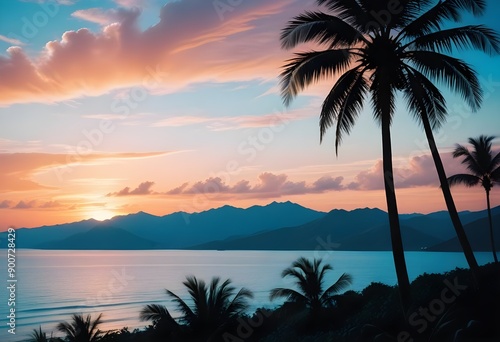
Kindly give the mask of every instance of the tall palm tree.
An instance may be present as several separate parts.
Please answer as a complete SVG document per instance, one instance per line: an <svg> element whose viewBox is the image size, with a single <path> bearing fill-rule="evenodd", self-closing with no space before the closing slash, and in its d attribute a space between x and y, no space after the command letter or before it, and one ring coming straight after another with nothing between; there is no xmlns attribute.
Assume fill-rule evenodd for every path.
<svg viewBox="0 0 500 342"><path fill-rule="evenodd" d="M394 185L390 131L397 93L402 92L411 112L424 127L431 149L446 200L454 226L470 268L474 271L478 268L474 255L456 213L432 131L443 123L446 115L446 101L432 81L445 83L452 91L459 93L475 111L481 103L481 88L474 70L464 62L445 54L455 48L471 48L493 54L500 50L499 38L494 31L482 25L471 25L448 29L442 29L445 21L459 22L462 11L478 15L485 11L485 0L400 0L396 8L384 0L316 0L317 4L326 7L332 14L321 11L306 12L294 18L282 31L281 40L282 48L291 49L302 43L317 43L322 50L297 53L289 60L280 76L283 100L287 106L298 93L312 83L331 76L339 76L322 104L320 116L320 142L330 126L336 125L336 153L344 135L349 133L361 111L366 98L369 97L375 117L381 126L384 182L390 227L393 254L401 298L404 308L408 307L410 300L410 285L405 261Z"/></svg>
<svg viewBox="0 0 500 342"><path fill-rule="evenodd" d="M177 295L170 291L166 290L167 295L172 298L178 309L181 313L180 322L186 324L191 330L194 336L205 339L204 341L214 339L228 325L235 322L248 306L247 300L253 297L252 292L243 287L236 293L236 288L231 285L231 280L228 279L221 283L220 278L214 277L209 285L193 276L188 276L183 283L187 288L193 304L192 308L182 299ZM168 310L165 306L157 305L148 305L141 310L140 317L143 320L150 320L158 322L165 320L169 322L174 321Z"/></svg>
<svg viewBox="0 0 500 342"><path fill-rule="evenodd" d="M282 278L291 277L295 278L295 284L299 290L284 288L276 288L271 291L270 295L270 299L284 298L290 301L300 304L309 309L313 317L317 317L323 308L331 307L334 303L334 296L347 287L352 283L352 278L349 274L343 273L337 281L326 289L323 287L325 274L328 270L333 270L332 266L328 264L322 264L322 259L315 259L311 261L303 257L301 257L293 262L291 267L285 269L282 273Z"/></svg>
<svg viewBox="0 0 500 342"><path fill-rule="evenodd" d="M99 314L97 318L93 321L90 314L84 317L83 315L74 314L72 317L71 322L62 322L57 325L57 330L65 334L66 336L66 340L70 342L96 342L100 340L103 336L103 332L98 328L102 323L102 314Z"/></svg>
<svg viewBox="0 0 500 342"><path fill-rule="evenodd" d="M482 135L477 138L469 138L468 141L473 147L472 153L467 147L457 144L453 154L453 158L458 158L463 157L462 162L470 172L470 174L457 174L447 178L450 186L461 184L470 187L480 185L485 189L488 215L490 238L492 251L495 263L499 263L496 253L490 201L490 191L495 183L500 183L500 152L494 156L492 150L492 142L495 137Z"/></svg>

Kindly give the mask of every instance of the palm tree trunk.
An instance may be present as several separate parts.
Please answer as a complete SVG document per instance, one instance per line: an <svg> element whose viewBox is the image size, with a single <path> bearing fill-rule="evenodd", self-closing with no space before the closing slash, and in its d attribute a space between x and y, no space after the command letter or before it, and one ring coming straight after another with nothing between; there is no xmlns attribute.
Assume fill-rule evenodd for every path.
<svg viewBox="0 0 500 342"><path fill-rule="evenodd" d="M495 244L494 239L494 235L492 219L490 203L490 191L486 189L487 207L489 224L490 232L490 238L492 251L495 263L498 263L498 257L497 259Z"/></svg>
<svg viewBox="0 0 500 342"><path fill-rule="evenodd" d="M409 279L405 259L404 250L400 227L395 190L393 175L392 154L392 150L390 132L390 120L388 115L383 115L381 124L382 128L383 165L384 182L389 220L392 249L398 283L399 291L402 303L404 313L406 314L409 308L411 300L411 292Z"/></svg>
<svg viewBox="0 0 500 342"><path fill-rule="evenodd" d="M439 154L428 118L426 115L422 115L422 120L425 132L429 145L438 175L442 191L449 214L465 256L470 269L471 269L475 282L477 279L478 271L479 271L477 262L459 217L450 189L442 161Z"/></svg>

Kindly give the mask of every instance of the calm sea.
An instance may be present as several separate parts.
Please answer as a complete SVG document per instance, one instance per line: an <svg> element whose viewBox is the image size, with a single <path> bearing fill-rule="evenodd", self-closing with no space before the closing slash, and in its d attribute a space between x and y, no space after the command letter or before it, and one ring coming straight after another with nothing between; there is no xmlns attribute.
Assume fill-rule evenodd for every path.
<svg viewBox="0 0 500 342"><path fill-rule="evenodd" d="M268 301L269 289L291 285L280 277L281 271L298 257L321 257L335 268L327 274L327 282L334 282L342 273L347 272L353 276L354 282L351 289L361 290L373 281L394 285L396 281L391 252L264 251L96 251L17 250L16 336L9 334L7 324L8 306L7 259L5 250L0 250L4 261L0 261L0 279L3 283L0 301L0 341L18 341L28 338L33 329L41 325L43 330L49 333L55 330L56 323L69 319L73 313L103 313L104 329L117 329L128 325L129 329L144 327L148 323L138 321L139 312L144 305L151 303L163 304L173 308L165 293L165 287L186 299L186 292L182 284L186 275L193 275L209 281L213 275L232 279L237 288L244 286L255 292L251 310L261 307L272 307L278 304ZM408 271L412 280L422 273L443 272L459 267L467 267L463 253L407 252ZM478 262L483 264L492 260L491 253L477 253Z"/></svg>

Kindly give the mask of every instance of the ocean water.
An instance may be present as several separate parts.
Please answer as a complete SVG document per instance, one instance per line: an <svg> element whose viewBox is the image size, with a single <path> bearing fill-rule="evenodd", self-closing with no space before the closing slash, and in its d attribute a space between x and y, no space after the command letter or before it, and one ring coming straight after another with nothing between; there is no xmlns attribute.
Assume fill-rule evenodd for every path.
<svg viewBox="0 0 500 342"><path fill-rule="evenodd" d="M187 275L194 275L209 282L213 276L231 279L236 287L246 287L255 293L250 312L259 307L274 307L281 302L269 302L269 291L275 287L289 287L292 283L280 277L282 270L298 257L321 257L335 269L327 274L326 284L334 282L342 273L347 272L353 276L352 290L361 290L372 282L380 282L393 285L397 282L391 252L305 251L195 251L173 250L131 251L62 251L17 249L16 279L16 335L8 333L9 296L7 264L7 250L0 250L4 262L0 261L0 279L4 278L0 293L0 341L25 341L34 329L41 325L44 331L58 335L55 327L57 323L69 319L73 313L91 313L94 317L103 312L104 323L102 329L119 329L126 326L130 329L145 327L148 323L139 321L139 311L148 303L164 304L175 313L174 307L165 293L166 288L184 298L189 298L182 282ZM424 273L442 272L467 266L463 253L415 252L406 252L406 259L411 280ZM476 253L479 264L484 264L492 261L491 253Z"/></svg>

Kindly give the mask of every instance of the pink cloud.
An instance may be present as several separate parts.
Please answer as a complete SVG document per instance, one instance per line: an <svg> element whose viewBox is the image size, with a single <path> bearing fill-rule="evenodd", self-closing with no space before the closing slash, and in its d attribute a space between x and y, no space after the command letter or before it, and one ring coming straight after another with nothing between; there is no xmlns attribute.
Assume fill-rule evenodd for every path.
<svg viewBox="0 0 500 342"><path fill-rule="evenodd" d="M38 208L46 209L55 208L63 207L63 206L60 202L56 201L48 201L39 206Z"/></svg>
<svg viewBox="0 0 500 342"><path fill-rule="evenodd" d="M408 162L408 165L403 167L394 167L394 180L396 188L409 188L429 186L430 187L438 187L439 183L437 174L431 154L412 157ZM384 189L383 170L382 160L379 160L371 169L359 172L355 177L353 182L347 185L348 188L354 190L380 190ZM458 173L464 172L464 168L460 166L459 161L452 157L451 153L443 153L441 156L446 172L448 176Z"/></svg>
<svg viewBox="0 0 500 342"><path fill-rule="evenodd" d="M278 197L289 195L293 195L319 193L330 191L339 191L344 189L342 183L343 177L334 178L329 176L322 177L311 184L301 181L294 182L289 180L287 174L275 174L268 172L258 175L258 182L253 185L248 180L242 180L231 186L225 183L218 177L211 177L203 181L195 182L190 188L186 182L180 187L171 190L165 193L168 195L191 195L195 194L216 195L243 195L249 197L259 198Z"/></svg>
<svg viewBox="0 0 500 342"><path fill-rule="evenodd" d="M187 181L186 183L184 183L180 186L168 191L167 194L172 195L181 194L185 189L188 185Z"/></svg>
<svg viewBox="0 0 500 342"><path fill-rule="evenodd" d="M36 200L34 200L27 202L21 200L13 207L11 208L16 209L28 209L35 208L36 206Z"/></svg>
<svg viewBox="0 0 500 342"><path fill-rule="evenodd" d="M15 206L10 206L14 203L13 202L9 200L5 200L1 202L0 203L0 208L7 209L7 208L16 209L50 209L64 207L64 205L57 201L49 201L40 203L36 200L22 200L18 202Z"/></svg>
<svg viewBox="0 0 500 342"><path fill-rule="evenodd" d="M159 22L142 32L136 22L141 12L137 7L106 11L96 9L74 12L74 16L102 24L113 22L96 34L84 28L74 31L66 31L61 39L48 42L37 57L29 57L21 47L12 47L7 50L7 56L0 56L0 103L32 102L36 101L45 102L59 101L76 97L100 95L118 87L141 86L150 89L178 89L192 83L211 81L231 81L275 78L281 65L289 54L279 49L279 31L290 18L304 10L305 4L288 0L269 1L265 0L245 1L221 15L214 6L213 1L196 0L169 1L161 10Z"/></svg>
<svg viewBox="0 0 500 342"><path fill-rule="evenodd" d="M12 202L13 201L7 200L2 200L4 201L0 202L0 209L9 208L11 206Z"/></svg>
<svg viewBox="0 0 500 342"><path fill-rule="evenodd" d="M114 193L110 193L105 196L123 196L144 195L148 195L153 193L154 192L150 189L154 184L154 182L147 181L139 184L135 189L131 190L130 191L130 187L126 187L119 191Z"/></svg>

